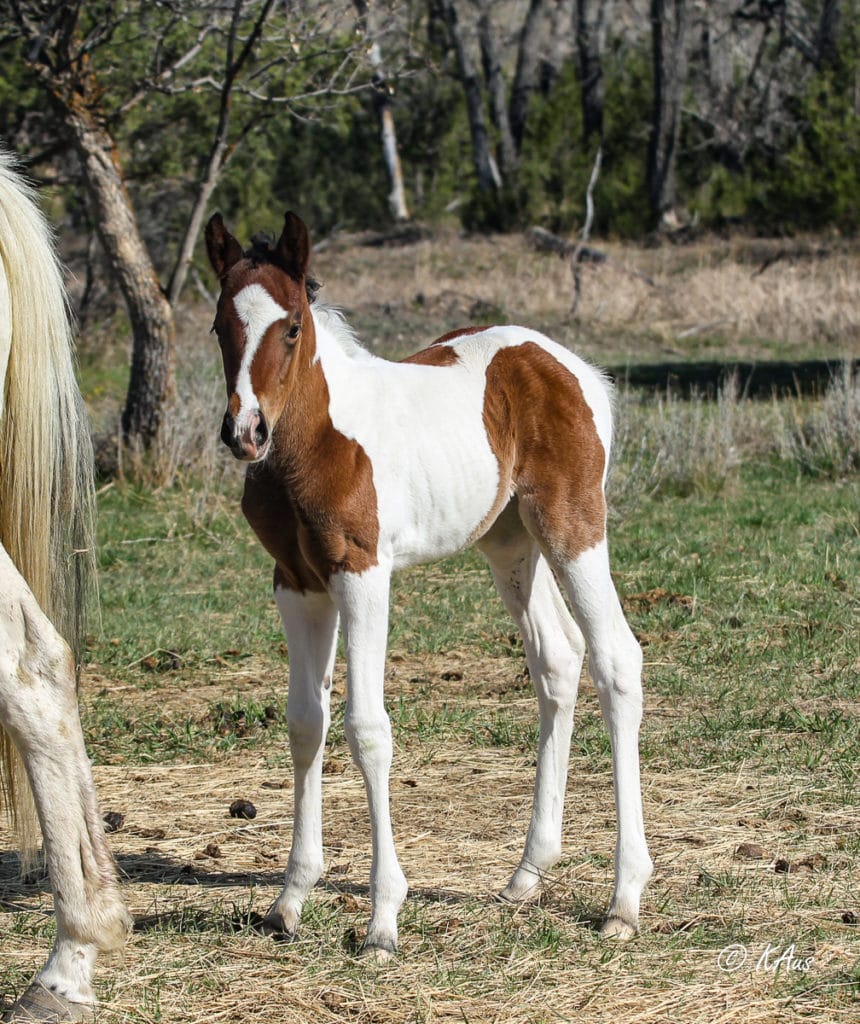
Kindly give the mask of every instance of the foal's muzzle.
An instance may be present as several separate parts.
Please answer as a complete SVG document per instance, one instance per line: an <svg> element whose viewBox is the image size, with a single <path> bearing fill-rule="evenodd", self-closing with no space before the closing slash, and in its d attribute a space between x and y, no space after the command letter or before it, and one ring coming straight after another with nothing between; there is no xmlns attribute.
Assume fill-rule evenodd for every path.
<svg viewBox="0 0 860 1024"><path fill-rule="evenodd" d="M270 433L264 417L260 409L243 417L238 422L228 410L224 416L220 438L237 459L244 461L259 461L267 454L270 443Z"/></svg>

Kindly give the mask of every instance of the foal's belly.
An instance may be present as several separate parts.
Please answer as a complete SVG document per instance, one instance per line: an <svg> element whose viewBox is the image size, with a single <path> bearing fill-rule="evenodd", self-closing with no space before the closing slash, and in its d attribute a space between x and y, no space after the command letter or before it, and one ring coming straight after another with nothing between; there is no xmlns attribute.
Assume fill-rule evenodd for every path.
<svg viewBox="0 0 860 1024"><path fill-rule="evenodd" d="M477 445L473 442L465 451L441 446L414 455L398 469L394 462L374 475L379 510L380 548L388 551L395 568L431 561L451 554L473 542L486 528L488 517L498 504L499 480L498 464L488 444Z"/></svg>

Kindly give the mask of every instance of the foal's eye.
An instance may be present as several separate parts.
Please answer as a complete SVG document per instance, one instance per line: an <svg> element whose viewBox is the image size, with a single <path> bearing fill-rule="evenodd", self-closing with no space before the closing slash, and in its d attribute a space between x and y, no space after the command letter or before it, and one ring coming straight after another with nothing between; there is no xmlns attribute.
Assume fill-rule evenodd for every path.
<svg viewBox="0 0 860 1024"><path fill-rule="evenodd" d="M294 324L287 330L287 337L293 340L297 338L300 332L300 324Z"/></svg>

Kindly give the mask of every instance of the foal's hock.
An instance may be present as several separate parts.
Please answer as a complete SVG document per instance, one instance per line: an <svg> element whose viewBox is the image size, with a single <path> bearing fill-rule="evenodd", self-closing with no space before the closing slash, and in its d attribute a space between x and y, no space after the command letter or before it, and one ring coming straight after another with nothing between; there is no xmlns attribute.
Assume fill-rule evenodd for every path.
<svg viewBox="0 0 860 1024"><path fill-rule="evenodd" d="M487 558L499 593L521 631L541 716L533 812L521 861L501 896L509 901L525 900L560 856L562 816L574 706L585 647L611 741L618 827L614 892L602 935L627 939L637 931L640 896L651 872L642 815L637 746L642 704L640 649L625 620L609 571L604 490L612 427L609 385L599 372L549 338L521 326L473 327L448 334L403 362L391 363L363 349L340 314L308 299L309 234L302 220L289 212L276 245L256 242L245 252L216 213L206 227L208 254L221 286L214 326L222 352L228 399L221 436L237 458L248 462L242 511L275 562L274 589L287 640L290 666L288 722L295 777L294 833L283 890L265 918L272 931L294 933L305 898L323 872L321 773L339 621L343 622L347 663L346 736L365 783L372 825L371 914L365 949L382 957L397 950L397 914L408 887L395 853L389 810L390 724L382 702L390 578L394 569L440 558L474 543ZM571 616L557 579L570 599Z"/></svg>

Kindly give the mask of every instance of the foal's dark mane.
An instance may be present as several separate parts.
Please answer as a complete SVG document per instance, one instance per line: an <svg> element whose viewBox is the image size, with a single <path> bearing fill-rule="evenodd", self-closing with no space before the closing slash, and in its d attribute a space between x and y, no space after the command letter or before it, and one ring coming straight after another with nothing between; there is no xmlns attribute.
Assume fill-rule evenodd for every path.
<svg viewBox="0 0 860 1024"><path fill-rule="evenodd" d="M255 267L264 264L270 264L281 267L282 263L278 256L273 236L266 232L258 232L251 238L251 246L244 254L245 258L249 259ZM308 275L306 279L306 291L309 304L313 304L316 300L322 285L318 280Z"/></svg>

